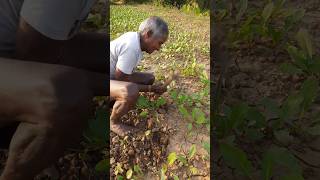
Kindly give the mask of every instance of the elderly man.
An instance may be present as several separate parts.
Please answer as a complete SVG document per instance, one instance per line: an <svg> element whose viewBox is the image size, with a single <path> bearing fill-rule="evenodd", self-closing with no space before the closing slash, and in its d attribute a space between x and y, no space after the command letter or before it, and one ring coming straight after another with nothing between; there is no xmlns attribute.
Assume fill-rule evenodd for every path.
<svg viewBox="0 0 320 180"><path fill-rule="evenodd" d="M161 46L167 39L169 33L167 23L159 17L153 16L142 22L139 28L139 32L128 32L122 35L110 43L110 95L115 101L110 119L110 127L112 131L121 136L124 136L128 133L139 130L131 126L125 125L120 122L120 117L129 111L135 104L140 92L144 92L148 91L158 93L162 93L166 91L166 87L159 85L153 85L155 78L152 73L134 72L134 70L143 57L142 50L150 54L156 50L160 50Z"/></svg>
<svg viewBox="0 0 320 180"><path fill-rule="evenodd" d="M66 147L78 142L89 117L93 113L91 103L94 95L107 95L109 90L108 83L109 79L105 59L107 54L105 48L109 42L108 35L95 33L79 33L81 23L85 20L95 0L0 0L0 7L0 127L0 145L5 138L11 140L8 157L5 168L0 176L0 180L30 180L42 170L56 161L63 153ZM14 137L7 137L12 133Z"/></svg>

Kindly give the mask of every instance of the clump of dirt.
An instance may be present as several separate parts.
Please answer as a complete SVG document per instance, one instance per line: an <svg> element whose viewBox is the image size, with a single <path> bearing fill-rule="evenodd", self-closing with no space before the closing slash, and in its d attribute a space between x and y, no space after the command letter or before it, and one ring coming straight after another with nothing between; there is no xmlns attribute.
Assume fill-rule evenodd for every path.
<svg viewBox="0 0 320 180"><path fill-rule="evenodd" d="M110 171L111 178L115 178L117 174L124 174L131 168L132 170L135 165L139 167L144 173L149 172L156 173L160 169L161 163L165 161L167 153L167 148L169 141L170 136L174 134L175 130L171 128L169 128L165 120L164 115L166 112L166 104L157 109L148 112L148 116L143 118L139 114L143 111L140 109L136 109L129 111L129 113L121 118L122 123L128 124L139 128L141 130L137 133L128 135L123 138L120 137L114 133L110 133L111 144L110 145L110 157L111 173ZM159 97L155 95L151 94L143 94L146 96L152 101Z"/></svg>
<svg viewBox="0 0 320 180"><path fill-rule="evenodd" d="M34 179L37 180L54 180L52 179L68 180L87 179L105 180L107 177L106 173L99 173L95 171L95 165L100 161L102 156L104 156L104 153L100 151L96 151L86 152L83 151L79 152L71 151L66 151L64 156L59 159L54 165L45 170ZM0 150L0 174L1 174L5 165L6 160L8 156L8 150Z"/></svg>

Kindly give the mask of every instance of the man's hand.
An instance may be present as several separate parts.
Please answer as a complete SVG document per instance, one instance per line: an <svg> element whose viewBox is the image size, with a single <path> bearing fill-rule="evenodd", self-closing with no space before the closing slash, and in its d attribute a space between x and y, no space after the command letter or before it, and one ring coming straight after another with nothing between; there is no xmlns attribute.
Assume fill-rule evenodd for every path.
<svg viewBox="0 0 320 180"><path fill-rule="evenodd" d="M162 85L152 85L151 90L153 92L161 95L162 94L167 91L167 87Z"/></svg>

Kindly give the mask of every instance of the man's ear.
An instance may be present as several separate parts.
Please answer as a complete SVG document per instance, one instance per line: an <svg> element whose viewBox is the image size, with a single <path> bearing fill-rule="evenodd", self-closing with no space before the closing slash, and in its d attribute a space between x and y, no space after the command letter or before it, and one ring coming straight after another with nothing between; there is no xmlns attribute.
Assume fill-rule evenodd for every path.
<svg viewBox="0 0 320 180"><path fill-rule="evenodd" d="M151 38L153 34L152 30L148 30L150 31L147 31L146 36L147 34L147 38Z"/></svg>

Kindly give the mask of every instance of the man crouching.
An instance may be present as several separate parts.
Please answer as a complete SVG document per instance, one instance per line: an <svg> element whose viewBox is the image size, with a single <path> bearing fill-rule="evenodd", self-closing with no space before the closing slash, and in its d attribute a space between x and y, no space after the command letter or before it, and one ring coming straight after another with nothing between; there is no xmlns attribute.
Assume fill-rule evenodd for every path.
<svg viewBox="0 0 320 180"><path fill-rule="evenodd" d="M168 39L169 32L167 23L159 17L152 16L142 22L139 27L139 32L128 32L122 35L110 43L110 93L111 99L115 101L110 118L110 127L112 131L120 136L125 136L126 134L138 131L138 129L132 126L125 125L120 122L120 118L132 108L133 108L139 96L139 92L154 92L160 94L164 93L167 90L165 86L161 85L153 85L155 79L154 74L142 72L134 72L134 70L143 58L142 52L144 51L150 54L156 50L159 51L162 44Z"/></svg>

